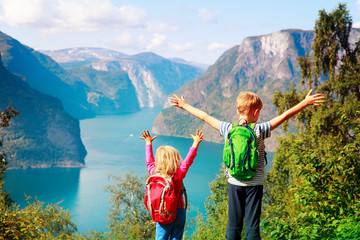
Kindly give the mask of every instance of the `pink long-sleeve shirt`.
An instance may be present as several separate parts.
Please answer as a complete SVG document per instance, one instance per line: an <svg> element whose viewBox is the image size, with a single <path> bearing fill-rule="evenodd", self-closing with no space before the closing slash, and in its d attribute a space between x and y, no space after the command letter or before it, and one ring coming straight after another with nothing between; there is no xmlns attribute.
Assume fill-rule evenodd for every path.
<svg viewBox="0 0 360 240"><path fill-rule="evenodd" d="M180 192L183 184L183 180L185 177L189 168L192 165L193 161L197 154L197 148L191 147L186 157L181 163L178 169L173 178L175 190L176 192ZM149 173L151 175L154 173L155 169L155 158L154 160L152 145L146 145L146 162ZM179 208L183 206L183 202L181 206L180 202L179 201Z"/></svg>

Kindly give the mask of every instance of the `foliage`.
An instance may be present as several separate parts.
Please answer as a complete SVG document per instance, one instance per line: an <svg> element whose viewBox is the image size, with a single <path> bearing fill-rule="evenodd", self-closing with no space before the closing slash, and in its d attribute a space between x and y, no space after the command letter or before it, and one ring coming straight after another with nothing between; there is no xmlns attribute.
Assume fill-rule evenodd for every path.
<svg viewBox="0 0 360 240"><path fill-rule="evenodd" d="M59 204L61 203L53 204L47 204L45 207L45 204L35 199L32 203L29 200L29 205L25 209L33 212L43 220L43 232L51 234L53 236L60 236L61 234L70 235L77 231L77 226L71 222L71 217L68 210L63 209Z"/></svg>
<svg viewBox="0 0 360 240"><path fill-rule="evenodd" d="M35 200L31 202L29 198L29 205L23 209L19 209L19 207L15 206L10 207L6 206L5 202L0 200L0 210L2 214L0 216L0 238L7 239L69 239L72 234L76 232L77 228L75 224L71 222L71 217L68 211L59 206L59 203L46 205L42 202Z"/></svg>
<svg viewBox="0 0 360 240"><path fill-rule="evenodd" d="M222 166L221 173L217 175L215 179L209 184L211 195L207 199L205 203L206 216L204 216L200 213L198 213L195 220L196 228L192 235L190 239L225 239L226 232L228 219L228 205L227 182L226 177L223 173L224 169Z"/></svg>
<svg viewBox="0 0 360 240"><path fill-rule="evenodd" d="M108 227L110 231L109 236L110 238L119 239L153 239L155 235L155 223L153 221L144 204L144 196L146 177L139 177L132 172L127 174L123 177L119 176L110 176L110 179L114 180L115 183L106 187L106 190L111 194L110 201L112 205L110 209L110 213L108 217Z"/></svg>
<svg viewBox="0 0 360 240"><path fill-rule="evenodd" d="M274 159L273 167L268 175L265 188L265 198L263 232L266 238L273 239L358 239L360 235L360 174L360 88L360 40L352 50L349 41L352 22L345 5L339 4L337 9L328 14L324 11L319 11L319 18L316 22L315 29L316 34L313 45L314 55L298 59L302 70L303 82L320 92L327 98L323 106L317 108L309 107L297 116L299 134L292 134L281 139L280 144ZM273 102L281 113L291 107L304 97L304 93L297 93L292 86L290 92L283 94L277 92L274 96ZM328 76L327 80L323 82L318 81L323 76Z"/></svg>
<svg viewBox="0 0 360 240"><path fill-rule="evenodd" d="M74 234L72 235L72 239L81 240L103 240L108 239L106 233L102 232L93 231L89 230L87 234L83 233L84 234Z"/></svg>
<svg viewBox="0 0 360 240"><path fill-rule="evenodd" d="M9 197L9 193L3 190L3 182L5 175L8 163L6 160L6 155L4 152L0 151L0 192L2 199L0 200L5 202L4 203L8 206L12 205L13 204L13 200ZM0 126L1 128L5 128L9 126L11 118L16 117L20 114L18 111L13 108L11 104L9 104L9 105L4 111L0 112ZM2 141L0 138L0 146L2 146Z"/></svg>
<svg viewBox="0 0 360 240"><path fill-rule="evenodd" d="M0 219L0 239L34 239L40 237L40 232L43 227L43 220L28 210L12 210L7 206L3 200L3 196L1 196L0 203L0 212L1 210Z"/></svg>

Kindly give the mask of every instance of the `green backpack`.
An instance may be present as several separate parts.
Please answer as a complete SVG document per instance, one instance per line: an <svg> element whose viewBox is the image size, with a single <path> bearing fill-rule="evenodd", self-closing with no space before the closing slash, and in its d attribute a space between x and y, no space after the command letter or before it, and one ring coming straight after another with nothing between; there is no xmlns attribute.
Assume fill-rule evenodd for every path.
<svg viewBox="0 0 360 240"><path fill-rule="evenodd" d="M258 153L256 139L256 135L253 129L256 123L249 124L249 126L243 125L238 125L235 123L233 123L233 127L228 133L225 143L223 153L223 161L229 172L231 176L235 178L240 181L249 180L255 175L255 173L259 158Z"/></svg>

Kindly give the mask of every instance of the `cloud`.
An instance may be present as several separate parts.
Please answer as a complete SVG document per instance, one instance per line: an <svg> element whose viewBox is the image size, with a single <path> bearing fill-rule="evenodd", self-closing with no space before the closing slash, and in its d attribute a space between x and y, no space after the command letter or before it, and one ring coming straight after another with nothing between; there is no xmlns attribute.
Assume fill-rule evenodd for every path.
<svg viewBox="0 0 360 240"><path fill-rule="evenodd" d="M124 32L123 34L118 37L114 39L114 45L119 47L126 48L136 48L136 42L134 40L133 36L128 32Z"/></svg>
<svg viewBox="0 0 360 240"><path fill-rule="evenodd" d="M178 26L172 25L170 25L166 23L146 23L146 30L149 32L163 32L172 31L176 31L178 30Z"/></svg>
<svg viewBox="0 0 360 240"><path fill-rule="evenodd" d="M357 0L355 4L356 7L358 11L357 14L358 16L360 13L360 0ZM355 28L360 28L360 22L354 22L352 26Z"/></svg>
<svg viewBox="0 0 360 240"><path fill-rule="evenodd" d="M124 33L113 40L113 45L117 47L131 49L138 51L163 51L167 52L170 49L178 53L182 53L190 50L194 48L195 44L190 42L182 44L176 43L171 43L167 36L157 33L151 34L153 35L142 34L136 37L131 34L125 31Z"/></svg>
<svg viewBox="0 0 360 240"><path fill-rule="evenodd" d="M212 11L208 9L204 8L199 8L198 10L197 8L197 13L198 17L202 20L202 22L207 24L216 23L217 21L216 14Z"/></svg>
<svg viewBox="0 0 360 240"><path fill-rule="evenodd" d="M0 0L1 8L0 21L11 26L22 27L38 28L47 33L77 31L95 31L103 29L139 27L144 26L144 21L147 15L143 9L130 5L116 6L109 0Z"/></svg>
<svg viewBox="0 0 360 240"><path fill-rule="evenodd" d="M165 40L166 40L166 36L156 33L154 33L151 40L150 41L146 46L145 49L147 51L149 51L161 46L161 44L162 46Z"/></svg>
<svg viewBox="0 0 360 240"><path fill-rule="evenodd" d="M210 44L209 43L207 50L208 51L223 51L228 49L229 47L230 46L226 44L222 44L214 42Z"/></svg>
<svg viewBox="0 0 360 240"><path fill-rule="evenodd" d="M32 1L20 0L1 0L0 5L1 3L2 11L0 17L1 22L4 22L12 26L23 26L36 25L40 27L45 27L50 25L51 20L46 21L46 19L51 16L48 12L44 11L46 8L53 9L53 2L47 2L39 0Z"/></svg>
<svg viewBox="0 0 360 240"><path fill-rule="evenodd" d="M174 51L182 53L180 52L183 52L188 51L194 48L195 45L192 43L179 44L175 43L169 43L169 45Z"/></svg>

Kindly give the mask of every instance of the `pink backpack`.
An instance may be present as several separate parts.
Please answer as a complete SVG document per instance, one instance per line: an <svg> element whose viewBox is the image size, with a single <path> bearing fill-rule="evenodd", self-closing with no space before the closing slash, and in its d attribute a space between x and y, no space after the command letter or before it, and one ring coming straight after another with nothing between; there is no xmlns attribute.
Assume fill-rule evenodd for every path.
<svg viewBox="0 0 360 240"><path fill-rule="evenodd" d="M144 203L147 209L150 213L153 221L158 222L162 224L168 224L174 221L176 217L178 204L182 192L176 193L175 190L173 181L173 177L169 178L168 179L160 175L151 175L146 182L145 191L146 189Z"/></svg>

